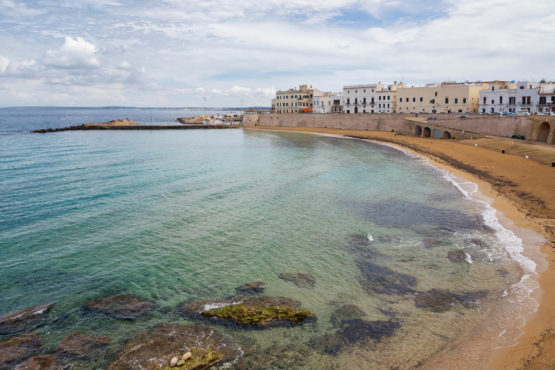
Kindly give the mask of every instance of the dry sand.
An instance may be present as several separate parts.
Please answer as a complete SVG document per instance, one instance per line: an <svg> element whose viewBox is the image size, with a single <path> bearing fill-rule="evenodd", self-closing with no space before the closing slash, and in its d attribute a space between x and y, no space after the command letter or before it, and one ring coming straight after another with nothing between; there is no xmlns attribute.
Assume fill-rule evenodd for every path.
<svg viewBox="0 0 555 370"><path fill-rule="evenodd" d="M299 132L357 137L395 145L429 158L435 164L461 177L478 184L481 193L494 200L492 204L507 220L517 228L530 229L543 235L547 241L541 248L541 252L525 243L525 255L537 263L537 278L540 288L534 292L534 297L540 304L535 313L528 315L524 328L514 333L515 345L500 347L485 324L470 331L449 349L443 349L423 367L428 368L453 368L530 369L555 369L555 168L551 167L551 161L555 161L555 148L549 145L499 138L489 138L455 141L397 135L391 132L382 132L313 128L285 127L258 127L249 129ZM497 313L505 312L498 307ZM527 233L521 231L520 238ZM500 149L505 149L506 153L502 154ZM492 314L496 314L495 307Z"/></svg>

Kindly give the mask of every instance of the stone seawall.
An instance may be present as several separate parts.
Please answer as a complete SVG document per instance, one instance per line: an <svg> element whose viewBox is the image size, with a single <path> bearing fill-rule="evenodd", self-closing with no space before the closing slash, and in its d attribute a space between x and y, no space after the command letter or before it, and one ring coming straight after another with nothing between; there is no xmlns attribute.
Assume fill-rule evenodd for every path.
<svg viewBox="0 0 555 370"><path fill-rule="evenodd" d="M510 137L514 135L520 135L530 140L545 142L555 144L555 116L547 116L513 117L485 115L472 115L468 118L460 118L460 114L441 114L435 115L435 120L431 121L426 120L432 115L396 114L342 114L338 113L326 114L280 114L246 113L243 118L243 126L248 127L260 126L264 127L309 127L375 131L388 131L393 130L408 135L419 135L416 126L421 126L422 132L428 127L431 131L433 136L434 128L438 129L442 134L446 131L450 132L450 136L456 138L465 138L473 136L487 135L505 137Z"/></svg>

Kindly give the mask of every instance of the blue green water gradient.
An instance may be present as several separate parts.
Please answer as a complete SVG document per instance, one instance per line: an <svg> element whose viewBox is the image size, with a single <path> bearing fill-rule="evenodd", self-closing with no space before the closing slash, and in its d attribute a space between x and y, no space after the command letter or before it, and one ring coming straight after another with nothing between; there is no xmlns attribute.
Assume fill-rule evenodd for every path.
<svg viewBox="0 0 555 370"><path fill-rule="evenodd" d="M414 366L479 322L492 302L521 277L521 268L504 249L495 232L483 222L483 206L468 199L439 172L422 161L395 150L359 141L299 134L228 130L190 130L186 131L66 132L42 135L20 133L0 136L0 315L45 302L55 302L50 323L38 329L47 348L54 349L62 338L75 331L106 334L113 338L109 354L95 361L94 366L106 366L124 341L159 322L191 322L176 315L176 305L193 299L230 297L235 287L250 281L264 281L268 287L264 294L298 299L319 317L316 324L251 332L229 328L219 328L255 351L293 344L310 351L292 367L323 368L346 365L369 367ZM343 304L353 304L364 310L367 320L397 320L401 326L394 335L357 351L345 350L335 357L312 349L311 340L334 332L329 316ZM488 294L470 307L459 305L445 313L435 313L415 306L413 293L376 290L368 280L368 270L377 265L415 278L414 290L445 289L461 293L481 291ZM158 308L149 317L130 322L82 313L81 306L86 300L124 292L155 301ZM300 272L312 274L317 282L311 290L277 278L281 272ZM454 263L447 258L449 250L464 250L467 261ZM374 240L360 244L360 237Z"/></svg>

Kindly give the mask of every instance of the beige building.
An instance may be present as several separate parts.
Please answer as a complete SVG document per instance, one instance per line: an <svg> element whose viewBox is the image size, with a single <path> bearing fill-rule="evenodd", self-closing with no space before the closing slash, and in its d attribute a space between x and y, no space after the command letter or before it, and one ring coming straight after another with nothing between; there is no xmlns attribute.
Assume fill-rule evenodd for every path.
<svg viewBox="0 0 555 370"><path fill-rule="evenodd" d="M312 112L313 106L314 89L308 85L300 85L298 89L281 90L276 92L276 98L272 100L272 109L277 113L289 113Z"/></svg>
<svg viewBox="0 0 555 370"><path fill-rule="evenodd" d="M455 83L450 83L433 84L429 84L424 87L398 88L396 96L396 113L477 113L479 106L479 95L481 90L488 88L488 84L477 84Z"/></svg>

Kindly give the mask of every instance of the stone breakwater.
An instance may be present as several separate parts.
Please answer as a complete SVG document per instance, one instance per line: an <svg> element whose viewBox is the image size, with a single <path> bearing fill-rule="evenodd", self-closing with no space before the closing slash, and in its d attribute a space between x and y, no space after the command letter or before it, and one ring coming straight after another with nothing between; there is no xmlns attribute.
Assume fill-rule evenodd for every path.
<svg viewBox="0 0 555 370"><path fill-rule="evenodd" d="M53 128L30 131L33 133L46 133L66 131L75 131L98 130L177 130L200 129L231 129L240 128L240 125L164 125L96 125L84 124L82 125L72 126L60 128Z"/></svg>
<svg viewBox="0 0 555 370"><path fill-rule="evenodd" d="M444 138L443 134L449 131L449 138L474 138L486 135L505 137L510 137L514 135L522 136L529 140L545 142L555 144L555 117L547 116L513 117L486 115L471 115L467 118L460 118L461 114L417 114L342 114L338 113L324 114L272 114L246 113L243 118L243 127L303 127L371 131L393 131L412 136L434 137L437 129L440 138Z"/></svg>

